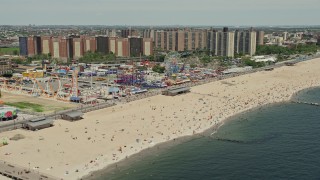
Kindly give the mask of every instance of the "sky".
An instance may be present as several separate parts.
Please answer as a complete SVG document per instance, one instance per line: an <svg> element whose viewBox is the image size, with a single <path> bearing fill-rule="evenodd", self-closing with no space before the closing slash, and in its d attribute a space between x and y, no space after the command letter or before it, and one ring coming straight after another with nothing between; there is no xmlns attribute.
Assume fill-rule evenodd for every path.
<svg viewBox="0 0 320 180"><path fill-rule="evenodd" d="M222 25L243 26L250 25L254 26L267 25L319 25L320 5L320 0L0 0L0 25L26 25L30 24L41 25L148 25L209 25L207 26Z"/></svg>

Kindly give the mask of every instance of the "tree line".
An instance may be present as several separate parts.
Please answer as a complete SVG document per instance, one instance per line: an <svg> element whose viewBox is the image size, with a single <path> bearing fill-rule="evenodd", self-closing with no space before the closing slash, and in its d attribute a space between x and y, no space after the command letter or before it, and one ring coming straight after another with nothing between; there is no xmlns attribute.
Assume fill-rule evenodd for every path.
<svg viewBox="0 0 320 180"><path fill-rule="evenodd" d="M107 54L102 53L98 52L93 52L89 51L87 52L82 56L84 57L79 58L79 62L84 63L95 63L93 62L98 63L96 62L100 63L110 61L116 60L116 55L111 52Z"/></svg>
<svg viewBox="0 0 320 180"><path fill-rule="evenodd" d="M309 54L316 53L318 49L318 46L316 45L309 45L303 44L299 44L297 45L286 47L275 45L271 45L257 46L256 51L256 55L263 55L280 54L284 55L303 54Z"/></svg>

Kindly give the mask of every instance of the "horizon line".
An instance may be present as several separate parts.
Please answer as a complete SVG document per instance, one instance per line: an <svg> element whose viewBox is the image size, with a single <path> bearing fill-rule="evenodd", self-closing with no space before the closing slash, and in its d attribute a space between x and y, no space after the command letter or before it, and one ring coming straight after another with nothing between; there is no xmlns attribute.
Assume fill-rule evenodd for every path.
<svg viewBox="0 0 320 180"><path fill-rule="evenodd" d="M180 24L174 25L167 24L151 25L140 25L134 24L136 25L130 24L114 24L110 25L98 24L0 24L0 26L41 26L131 26L135 27L136 26L143 26L141 27L154 26L156 27L161 26L167 26L172 27L176 26L191 27L197 27L201 26L208 27L221 27L225 26L234 27L286 27L291 26L289 27L300 26L319 26L320 28L320 24L298 25L299 24L291 25L285 25L287 24L279 25L230 25L232 24L226 25L199 25L178 25Z"/></svg>

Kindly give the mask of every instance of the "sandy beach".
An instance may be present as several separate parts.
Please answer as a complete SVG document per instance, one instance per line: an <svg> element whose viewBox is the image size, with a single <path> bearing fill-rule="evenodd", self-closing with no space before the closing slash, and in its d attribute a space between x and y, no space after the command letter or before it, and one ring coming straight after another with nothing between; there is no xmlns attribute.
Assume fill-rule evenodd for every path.
<svg viewBox="0 0 320 180"><path fill-rule="evenodd" d="M99 170L124 159L156 144L168 141L176 138L200 133L234 115L256 107L272 103L281 102L289 100L293 94L303 89L320 85L319 76L320 58L303 62L291 67L286 66L269 71L263 71L227 79L206 84L191 88L190 93L173 97L159 95L112 107L86 113L83 120L72 122L61 120L55 120L54 127L34 132L23 130L16 130L0 134L0 139L12 137L17 134L22 134L25 138L18 141L8 141L9 145L0 148L0 159L15 164L54 176L60 179L79 179L93 171Z"/></svg>

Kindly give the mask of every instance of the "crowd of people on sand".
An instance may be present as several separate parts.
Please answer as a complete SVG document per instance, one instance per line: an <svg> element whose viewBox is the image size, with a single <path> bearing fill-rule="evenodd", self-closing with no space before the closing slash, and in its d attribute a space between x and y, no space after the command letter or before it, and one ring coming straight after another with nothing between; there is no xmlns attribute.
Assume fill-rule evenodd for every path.
<svg viewBox="0 0 320 180"><path fill-rule="evenodd" d="M262 86L249 96L245 96L247 88L239 88L234 85L234 89L241 90L242 97L238 92L237 95L225 93L227 89L233 88L233 87L226 84L220 94L221 98L215 96L211 96L215 93L209 94L197 95L199 98L188 99L188 105L183 105L186 100L183 98L176 98L180 101L168 106L153 104L148 98L149 109L143 109L143 113L152 112L151 117L147 115L139 117L134 114L129 118L122 115L122 119L129 119L128 123L131 124L138 121L142 121L145 123L141 127L134 130L136 135L136 142L140 145L130 146L125 145L118 147L116 151L111 153L112 161L116 162L129 154L125 152L132 150L129 155L151 146L157 143L175 139L182 136L196 134L201 132L208 128L218 124L223 120L233 115L255 107L277 102L289 100L293 93L304 88L311 86L319 85L317 81L302 82L298 85L293 85L289 82L285 84L281 82L274 82L271 87L267 79L265 82L266 85ZM129 134L133 132L122 129L111 136L110 143L114 142L117 137L116 133L120 132ZM90 164L93 164L93 166L99 166L98 162L98 157L96 159L85 165L84 169L88 169ZM243 81L239 83L245 85L247 81ZM143 106L143 104L139 102L138 106ZM143 131L146 129L150 129L150 131ZM160 115L156 118L156 114ZM93 139L92 143L96 142ZM121 154L126 154L125 156Z"/></svg>
<svg viewBox="0 0 320 180"><path fill-rule="evenodd" d="M145 98L143 101L135 102L135 107L140 111L132 114L122 114L122 110L130 106L129 103L115 106L110 109L110 114L113 114L121 124L122 128L116 130L111 128L106 131L104 117L100 119L91 120L90 124L77 132L72 132L71 127L70 129L62 126L57 126L63 130L74 141L84 141L82 138L86 137L85 141L91 144L93 148L103 143L115 149L105 154L101 154L78 167L74 169L66 169L64 176L73 173L88 172L99 169L107 164L112 164L133 154L162 142L175 139L182 136L198 134L211 127L220 124L224 120L234 115L263 105L290 100L291 96L296 92L306 88L320 85L319 81L314 77L310 76L308 80L299 80L295 79L285 82L280 79L271 80L265 79L261 82L257 84L252 84L253 77L249 76L235 80L225 80L229 83L220 83L218 92L214 89L207 88L206 93L195 90L189 94L184 96L178 96L168 102L157 101L157 99L152 99L149 97L157 94L161 91L151 91L147 93L127 97L121 102L128 102ZM57 148L62 154L66 153L61 149L60 143L57 143ZM209 79L206 81L214 81L217 79ZM50 166L50 171L56 167ZM37 148L39 154L41 148ZM196 84L190 83L190 86Z"/></svg>

